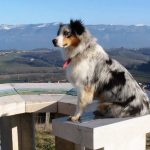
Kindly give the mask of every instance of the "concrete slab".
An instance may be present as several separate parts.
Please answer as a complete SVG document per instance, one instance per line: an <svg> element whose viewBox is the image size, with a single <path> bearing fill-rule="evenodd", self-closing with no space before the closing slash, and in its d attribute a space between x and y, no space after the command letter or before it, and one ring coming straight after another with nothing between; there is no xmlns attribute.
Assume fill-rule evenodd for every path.
<svg viewBox="0 0 150 150"><path fill-rule="evenodd" d="M61 98L62 99L58 101L58 113L60 113L68 115L73 115L75 113L77 102L77 96L65 95ZM98 103L98 102L99 101L95 100L91 103L93 104L88 105L85 111L86 112L95 111L97 107Z"/></svg>
<svg viewBox="0 0 150 150"><path fill-rule="evenodd" d="M0 116L8 116L18 114L25 113L25 102L21 97L20 95L13 95L9 96L6 96L0 97Z"/></svg>
<svg viewBox="0 0 150 150"><path fill-rule="evenodd" d="M20 96L24 99L25 103L25 111L28 112L57 112L57 102L65 95L61 94L41 94L39 95L22 95Z"/></svg>
<svg viewBox="0 0 150 150"><path fill-rule="evenodd" d="M79 144L86 147L87 148L92 149L96 149L103 148L103 146L105 150L135 150L133 149L140 150L145 150L146 142L146 133L150 132L150 114L145 116L133 118L124 118L104 119L99 119L88 121L83 123L75 122L71 122L67 121L67 117L53 120L52 127L53 125L53 134L56 136L72 142L76 144Z"/></svg>
<svg viewBox="0 0 150 150"><path fill-rule="evenodd" d="M58 101L58 113L63 114L69 115L73 115L75 111L77 102L77 96L65 95L59 100L61 101Z"/></svg>
<svg viewBox="0 0 150 150"><path fill-rule="evenodd" d="M0 84L0 97L6 96L17 95L18 94L13 87L9 84Z"/></svg>
<svg viewBox="0 0 150 150"><path fill-rule="evenodd" d="M69 83L12 83L11 85L14 87L17 92L17 93L22 94L39 94L43 93L42 94L46 93L49 94L47 93L52 94L64 94L68 91L73 88L71 84Z"/></svg>
<svg viewBox="0 0 150 150"><path fill-rule="evenodd" d="M57 112L57 103L66 93L72 89L72 85L69 83L14 83L10 84L0 84L0 116L6 115L5 116L13 115L21 113L30 112Z"/></svg>

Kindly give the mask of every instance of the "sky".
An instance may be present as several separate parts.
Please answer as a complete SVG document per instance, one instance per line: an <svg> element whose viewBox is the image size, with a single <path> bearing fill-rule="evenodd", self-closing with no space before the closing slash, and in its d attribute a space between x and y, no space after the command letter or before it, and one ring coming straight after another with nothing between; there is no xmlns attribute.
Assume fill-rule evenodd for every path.
<svg viewBox="0 0 150 150"><path fill-rule="evenodd" d="M67 23L71 19L80 19L86 24L109 24L134 25L141 24L150 25L150 0L0 0L0 24L32 24L41 23L62 22Z"/></svg>

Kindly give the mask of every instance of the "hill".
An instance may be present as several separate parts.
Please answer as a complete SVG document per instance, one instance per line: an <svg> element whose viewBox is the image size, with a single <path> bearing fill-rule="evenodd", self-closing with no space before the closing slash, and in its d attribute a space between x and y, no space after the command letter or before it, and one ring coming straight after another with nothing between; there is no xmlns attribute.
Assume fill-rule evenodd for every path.
<svg viewBox="0 0 150 150"><path fill-rule="evenodd" d="M117 60L126 67L139 82L146 82L150 81L150 49L148 48L144 48L136 50L121 48L117 48L119 49L110 49L108 52L110 56Z"/></svg>
<svg viewBox="0 0 150 150"><path fill-rule="evenodd" d="M138 67L149 64L150 60L150 48L146 48L140 49L137 50L124 48L122 47L123 48L109 49L108 53L114 58L116 59L129 69L138 69ZM150 71L150 69L147 68L147 71Z"/></svg>
<svg viewBox="0 0 150 150"><path fill-rule="evenodd" d="M24 51L20 50L2 51L0 53L0 81L1 83L12 82L47 82L66 81L65 71L62 68L63 63L64 61L61 56L61 52L59 50L45 49L34 49L36 50ZM129 49L120 48L116 49L109 49L108 54L109 52L110 56L116 59L121 63L126 66L139 82L146 82L150 81L150 56L149 49L140 49L136 51Z"/></svg>
<svg viewBox="0 0 150 150"><path fill-rule="evenodd" d="M58 24L54 23L48 23L44 24L36 24L16 25L0 25L0 49L12 49L12 48L16 49L29 50L37 48L45 47L46 48L54 48L51 41L56 35L58 28ZM119 25L87 25L86 27L91 31L93 35L97 37L98 41L103 47L108 48L116 48L120 47L133 48L150 47L150 26L137 26L133 25L129 26Z"/></svg>
<svg viewBox="0 0 150 150"><path fill-rule="evenodd" d="M17 82L54 82L65 79L65 75L63 70L62 67L58 67L63 63L61 62L62 60L59 52L58 51L52 52L54 51L44 50L24 51L14 50L12 51L6 51L0 52L0 83Z"/></svg>

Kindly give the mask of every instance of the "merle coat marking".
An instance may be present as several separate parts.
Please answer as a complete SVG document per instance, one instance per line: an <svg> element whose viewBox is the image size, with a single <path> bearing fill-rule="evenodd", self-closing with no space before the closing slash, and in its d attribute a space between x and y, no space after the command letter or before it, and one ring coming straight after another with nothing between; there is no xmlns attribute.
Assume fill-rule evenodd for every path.
<svg viewBox="0 0 150 150"><path fill-rule="evenodd" d="M53 40L54 45L60 47L65 48L64 53L65 58L71 60L66 70L67 77L70 82L77 88L78 94L78 103L75 115L70 119L73 121L78 120L82 114L84 109L88 104L92 102L93 98L95 97L100 99L100 105L98 111L100 115L107 117L123 117L144 115L149 113L149 101L148 97L135 80L129 72L117 61L109 57L102 47L97 43L95 39L84 26L80 20L74 20L76 21L71 20L69 24L60 25L56 39Z"/></svg>

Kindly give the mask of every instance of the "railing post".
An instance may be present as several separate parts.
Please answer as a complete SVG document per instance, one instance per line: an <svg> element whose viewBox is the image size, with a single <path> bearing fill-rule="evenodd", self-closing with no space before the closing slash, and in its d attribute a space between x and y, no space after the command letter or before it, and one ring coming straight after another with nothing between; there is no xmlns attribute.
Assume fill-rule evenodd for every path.
<svg viewBox="0 0 150 150"><path fill-rule="evenodd" d="M34 150L35 148L35 138L34 133L35 135L34 121L34 117L33 115L35 114L30 113L26 113L24 114L20 114L20 135L21 133L20 137L19 142L21 145L20 144L20 149L18 150Z"/></svg>
<svg viewBox="0 0 150 150"><path fill-rule="evenodd" d="M1 137L1 149L4 150L12 150L12 134L11 129L10 118L8 117L1 117L0 119L0 123Z"/></svg>
<svg viewBox="0 0 150 150"><path fill-rule="evenodd" d="M47 131L50 127L50 112L46 112L45 123L45 130Z"/></svg>
<svg viewBox="0 0 150 150"><path fill-rule="evenodd" d="M17 114L19 115L8 116L2 117L0 120L1 138L1 144L2 150L33 150L35 149L34 138L34 125L33 114Z"/></svg>

